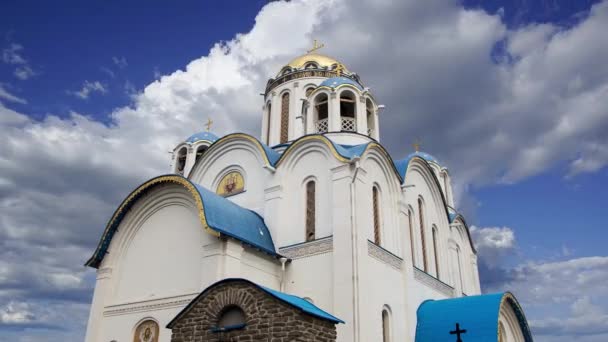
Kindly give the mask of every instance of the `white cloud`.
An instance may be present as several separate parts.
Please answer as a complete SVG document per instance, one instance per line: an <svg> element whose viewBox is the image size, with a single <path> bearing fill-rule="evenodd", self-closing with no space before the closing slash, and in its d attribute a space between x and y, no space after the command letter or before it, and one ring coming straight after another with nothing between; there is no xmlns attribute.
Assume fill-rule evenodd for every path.
<svg viewBox="0 0 608 342"><path fill-rule="evenodd" d="M14 71L14 76L21 80L26 80L38 74L30 67L28 62L22 55L23 46L15 43L11 43L7 48L3 49L2 54L2 61L7 64L17 66Z"/></svg>
<svg viewBox="0 0 608 342"><path fill-rule="evenodd" d="M82 87L79 91L68 91L68 95L69 94L73 95L82 99L88 99L91 93L97 92L103 94L107 93L107 88L103 84L98 81L91 82L86 79Z"/></svg>
<svg viewBox="0 0 608 342"><path fill-rule="evenodd" d="M23 46L15 43L11 43L7 48L3 49L2 58L2 62L9 64L27 64L26 60L21 54L22 49L23 51Z"/></svg>
<svg viewBox="0 0 608 342"><path fill-rule="evenodd" d="M22 104L26 104L28 102L24 99L19 97L12 94L7 91L1 83L0 84L0 99L4 99L8 101Z"/></svg>
<svg viewBox="0 0 608 342"><path fill-rule="evenodd" d="M112 59L113 63L118 67L122 69L123 68L127 67L128 65L126 58L124 56L122 57L117 57L113 56Z"/></svg>
<svg viewBox="0 0 608 342"><path fill-rule="evenodd" d="M515 236L513 230L507 227L489 227L479 228L472 225L470 231L481 262L492 268L497 266L502 263L504 257L513 253L515 249Z"/></svg>
<svg viewBox="0 0 608 342"><path fill-rule="evenodd" d="M31 322L33 319L33 315L28 309L28 305L24 303L9 302L4 308L0 308L0 324L19 324Z"/></svg>

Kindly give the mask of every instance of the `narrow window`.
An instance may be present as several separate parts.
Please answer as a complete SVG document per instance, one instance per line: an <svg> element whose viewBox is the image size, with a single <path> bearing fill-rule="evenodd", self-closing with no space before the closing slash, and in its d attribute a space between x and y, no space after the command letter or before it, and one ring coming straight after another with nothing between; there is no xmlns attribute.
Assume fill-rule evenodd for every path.
<svg viewBox="0 0 608 342"><path fill-rule="evenodd" d="M314 106L314 112L313 116L314 126L314 133L323 133L328 132L328 98L326 94L320 94L315 97Z"/></svg>
<svg viewBox="0 0 608 342"><path fill-rule="evenodd" d="M176 172L181 175L183 175L186 162L187 154L187 149L188 148L184 147L183 148L179 150L176 165Z"/></svg>
<svg viewBox="0 0 608 342"><path fill-rule="evenodd" d="M289 123L289 93L282 94L281 103L281 115L280 138L280 143L285 143L288 141Z"/></svg>
<svg viewBox="0 0 608 342"><path fill-rule="evenodd" d="M376 245L380 245L381 243L380 227L379 198L378 189L375 185L373 188L373 213L374 235L374 241Z"/></svg>
<svg viewBox="0 0 608 342"><path fill-rule="evenodd" d="M266 142L268 146L270 143L270 135L271 119L271 106L270 102L268 102L267 107L268 115L267 113L267 118L266 137Z"/></svg>
<svg viewBox="0 0 608 342"><path fill-rule="evenodd" d="M207 148L207 146L201 146L197 149L196 154L196 163L198 162L206 150Z"/></svg>
<svg viewBox="0 0 608 342"><path fill-rule="evenodd" d="M413 217L412 219L413 214L411 210L408 210L408 219L409 229L410 241L411 253L412 263L414 266L415 262L415 251L413 223Z"/></svg>
<svg viewBox="0 0 608 342"><path fill-rule="evenodd" d="M462 292L464 292L463 285L462 269L461 262L461 255L459 246L457 245L456 251L457 255L456 261L457 265L458 279L458 284L461 291Z"/></svg>
<svg viewBox="0 0 608 342"><path fill-rule="evenodd" d="M422 203L422 199L418 198L419 215L420 233L421 237L422 249L423 269L426 273L427 271L427 263L426 246L425 239L424 224L424 220Z"/></svg>
<svg viewBox="0 0 608 342"><path fill-rule="evenodd" d="M355 94L349 91L345 91L340 94L340 105L341 127L341 131L356 131L356 121L355 117L356 107L356 99Z"/></svg>
<svg viewBox="0 0 608 342"><path fill-rule="evenodd" d="M438 257L437 240L437 231L436 227L433 227L432 231L433 247L434 256L435 266L435 270L437 279L439 279L439 261Z"/></svg>
<svg viewBox="0 0 608 342"><path fill-rule="evenodd" d="M382 311L382 341L385 342L390 342L390 324L388 311L386 309Z"/></svg>
<svg viewBox="0 0 608 342"><path fill-rule="evenodd" d="M375 124L373 112L373 104L371 100L367 98L366 103L366 112L367 124L368 132L367 132L370 137L374 134L372 134L375 130Z"/></svg>
<svg viewBox="0 0 608 342"><path fill-rule="evenodd" d="M316 197L316 185L314 181L310 181L306 183L306 241L311 241L315 239L315 233L316 211Z"/></svg>
<svg viewBox="0 0 608 342"><path fill-rule="evenodd" d="M443 173L442 177L444 182L444 189L445 199L449 206L450 200L449 202L448 184L448 178L447 173Z"/></svg>

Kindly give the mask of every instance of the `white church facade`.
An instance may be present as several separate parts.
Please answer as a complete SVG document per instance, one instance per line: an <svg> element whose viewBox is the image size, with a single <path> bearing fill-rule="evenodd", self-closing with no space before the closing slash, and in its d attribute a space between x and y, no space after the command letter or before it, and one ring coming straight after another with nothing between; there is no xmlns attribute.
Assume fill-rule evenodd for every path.
<svg viewBox="0 0 608 342"><path fill-rule="evenodd" d="M512 294L481 295L476 251L464 218L456 210L449 171L433 156L417 150L402 160L393 159L380 142L381 105L359 77L336 59L312 51L289 62L268 83L264 93L261 139L240 132L219 137L210 132L198 132L174 148L171 173L153 178L138 187L121 203L107 225L97 247L86 265L97 269L97 279L86 334L86 342L168 342L173 339L168 324L204 290L225 279L244 279L265 289L302 298L319 310L336 318L337 342L399 341L529 341L533 340L522 311ZM250 324L245 311L241 330Z"/></svg>

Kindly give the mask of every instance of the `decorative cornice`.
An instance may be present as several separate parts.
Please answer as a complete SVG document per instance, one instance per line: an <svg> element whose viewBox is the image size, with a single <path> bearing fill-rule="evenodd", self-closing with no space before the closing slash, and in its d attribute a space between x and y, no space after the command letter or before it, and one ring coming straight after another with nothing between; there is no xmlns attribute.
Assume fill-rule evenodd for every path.
<svg viewBox="0 0 608 342"><path fill-rule="evenodd" d="M177 307L182 307L188 304L198 294L196 293L191 294L167 298L159 300L135 302L135 303L122 304L106 306L103 314L105 317L110 316L114 316L137 312L146 312Z"/></svg>
<svg viewBox="0 0 608 342"><path fill-rule="evenodd" d="M449 297L455 297L455 292L454 288L429 274L421 270L414 266L414 278L420 282L444 294Z"/></svg>
<svg viewBox="0 0 608 342"><path fill-rule="evenodd" d="M333 251L333 236L327 237L308 242L298 244L279 248L279 254L280 254L290 259L298 259L326 253Z"/></svg>
<svg viewBox="0 0 608 342"><path fill-rule="evenodd" d="M394 268L398 270L402 269L403 260L399 257L391 253L385 249L368 240L368 255L375 258L380 261L385 263Z"/></svg>

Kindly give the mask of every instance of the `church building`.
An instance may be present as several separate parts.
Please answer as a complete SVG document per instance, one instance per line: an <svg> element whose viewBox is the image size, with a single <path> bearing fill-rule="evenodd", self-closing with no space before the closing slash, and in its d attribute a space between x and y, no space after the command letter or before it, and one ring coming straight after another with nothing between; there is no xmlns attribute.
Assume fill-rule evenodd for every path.
<svg viewBox="0 0 608 342"><path fill-rule="evenodd" d="M438 159L417 149L402 159L394 159L381 144L380 126L383 107L358 75L337 60L319 53L316 43L313 50L288 62L269 80L263 93L261 137L238 132L219 137L209 130L194 134L175 146L170 173L155 177L138 186L120 203L102 233L99 243L86 265L98 271L86 334L86 342L300 341L381 342L493 341L504 342L527 342L533 339L522 309L512 293L481 295L476 252L466 221L455 206L450 172Z"/></svg>

